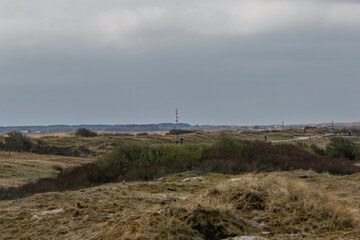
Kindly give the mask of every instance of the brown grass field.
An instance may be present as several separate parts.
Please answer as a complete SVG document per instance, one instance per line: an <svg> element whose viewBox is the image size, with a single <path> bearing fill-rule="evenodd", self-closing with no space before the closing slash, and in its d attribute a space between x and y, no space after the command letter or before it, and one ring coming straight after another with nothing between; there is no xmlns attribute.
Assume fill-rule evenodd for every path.
<svg viewBox="0 0 360 240"><path fill-rule="evenodd" d="M69 168L87 163L93 160L86 158L82 158L70 157L51 155L42 155L31 153L23 153L11 152L10 157L8 152L0 152L0 187L7 187L18 186L30 182L34 182L41 178L55 177L58 173L59 167L64 169Z"/></svg>

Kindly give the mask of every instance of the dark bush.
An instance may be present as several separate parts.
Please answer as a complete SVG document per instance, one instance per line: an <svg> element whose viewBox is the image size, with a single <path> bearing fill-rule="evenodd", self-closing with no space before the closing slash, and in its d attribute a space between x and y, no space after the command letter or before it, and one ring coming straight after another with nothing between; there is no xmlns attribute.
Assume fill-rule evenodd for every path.
<svg viewBox="0 0 360 240"><path fill-rule="evenodd" d="M86 137L93 137L97 136L97 133L85 128L80 128L75 132L75 136Z"/></svg>
<svg viewBox="0 0 360 240"><path fill-rule="evenodd" d="M192 130L187 130L177 129L173 129L169 131L169 134L173 135L177 135L190 133L194 133L196 131Z"/></svg>
<svg viewBox="0 0 360 240"><path fill-rule="evenodd" d="M8 137L5 138L5 143L4 148L5 146L6 150L17 151L29 151L32 149L33 145L32 141L26 136L18 132L14 131L9 133L8 132Z"/></svg>
<svg viewBox="0 0 360 240"><path fill-rule="evenodd" d="M147 136L150 134L146 132L140 132L135 135L140 136Z"/></svg>
<svg viewBox="0 0 360 240"><path fill-rule="evenodd" d="M132 167L150 166L157 164L165 164L173 162L179 160L196 162L201 161L202 152L204 145L197 144L177 145L157 145L137 144L134 143L130 144L124 144L119 146L111 152L101 157L96 161L97 165L102 166L109 166L107 165L119 166L123 168Z"/></svg>
<svg viewBox="0 0 360 240"><path fill-rule="evenodd" d="M85 147L71 148L73 147L57 147L55 146L43 145L38 144L33 146L32 152L39 154L52 155L72 156L75 157L81 157L96 156L96 152L93 151Z"/></svg>

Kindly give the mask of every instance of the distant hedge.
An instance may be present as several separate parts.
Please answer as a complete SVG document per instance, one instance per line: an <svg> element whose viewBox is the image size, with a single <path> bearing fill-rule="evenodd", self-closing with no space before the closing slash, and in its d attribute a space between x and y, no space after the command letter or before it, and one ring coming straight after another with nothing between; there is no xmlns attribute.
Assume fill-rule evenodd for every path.
<svg viewBox="0 0 360 240"><path fill-rule="evenodd" d="M193 133L196 131L192 130L187 130L177 129L173 129L169 131L169 134L173 135L177 135L189 133Z"/></svg>
<svg viewBox="0 0 360 240"><path fill-rule="evenodd" d="M97 133L85 128L80 128L75 132L75 136L86 137L93 137L97 136Z"/></svg>

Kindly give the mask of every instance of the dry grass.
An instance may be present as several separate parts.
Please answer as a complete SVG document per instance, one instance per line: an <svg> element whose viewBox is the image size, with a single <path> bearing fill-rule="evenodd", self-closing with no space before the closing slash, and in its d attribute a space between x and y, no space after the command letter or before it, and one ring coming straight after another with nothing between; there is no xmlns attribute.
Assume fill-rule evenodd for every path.
<svg viewBox="0 0 360 240"><path fill-rule="evenodd" d="M182 181L186 178L200 176L192 172L172 175L152 182L143 182L108 184L101 186L72 192L38 194L24 199L0 202L0 238L30 239L47 239L51 238L62 239L220 239L232 236L249 235L265 236L270 239L350 239L359 236L357 212L360 201L360 192L357 185L360 180L360 174L348 176L335 176L304 171L262 174L248 174L233 176L217 174L200 175L203 181Z"/></svg>
<svg viewBox="0 0 360 240"><path fill-rule="evenodd" d="M208 197L220 198L222 203L227 203L234 206L237 210L249 211L258 210L263 212L259 218L271 225L278 227L285 227L281 231L306 232L330 231L359 228L360 224L358 216L358 210L348 205L341 202L332 195L324 193L311 187L307 184L298 180L275 176L261 176L243 178L221 185L209 192ZM315 225L304 226L308 229L303 228L305 222L316 223ZM272 219L279 215L279 219L275 222Z"/></svg>

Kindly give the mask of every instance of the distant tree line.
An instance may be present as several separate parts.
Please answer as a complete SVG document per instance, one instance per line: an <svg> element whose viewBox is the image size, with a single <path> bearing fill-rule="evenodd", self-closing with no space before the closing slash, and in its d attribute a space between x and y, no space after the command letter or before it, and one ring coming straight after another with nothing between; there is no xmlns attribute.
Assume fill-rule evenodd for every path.
<svg viewBox="0 0 360 240"><path fill-rule="evenodd" d="M41 146L38 144L34 144L30 138L25 135L21 133L16 131L11 131L13 132L9 132L3 141L0 141L0 149L3 150L11 152L23 152L21 151L29 152L39 152L39 153L44 151L44 149L50 152L56 152L56 153L61 155L61 149L56 149L53 147L47 147ZM84 128L79 128L76 132L75 136L86 137L93 137L97 136L97 133ZM69 152L69 149L62 149L64 150L68 150Z"/></svg>
<svg viewBox="0 0 360 240"><path fill-rule="evenodd" d="M183 134L192 133L196 132L193 130L189 130L177 129L173 129L169 131L169 134L172 135L178 135Z"/></svg>

